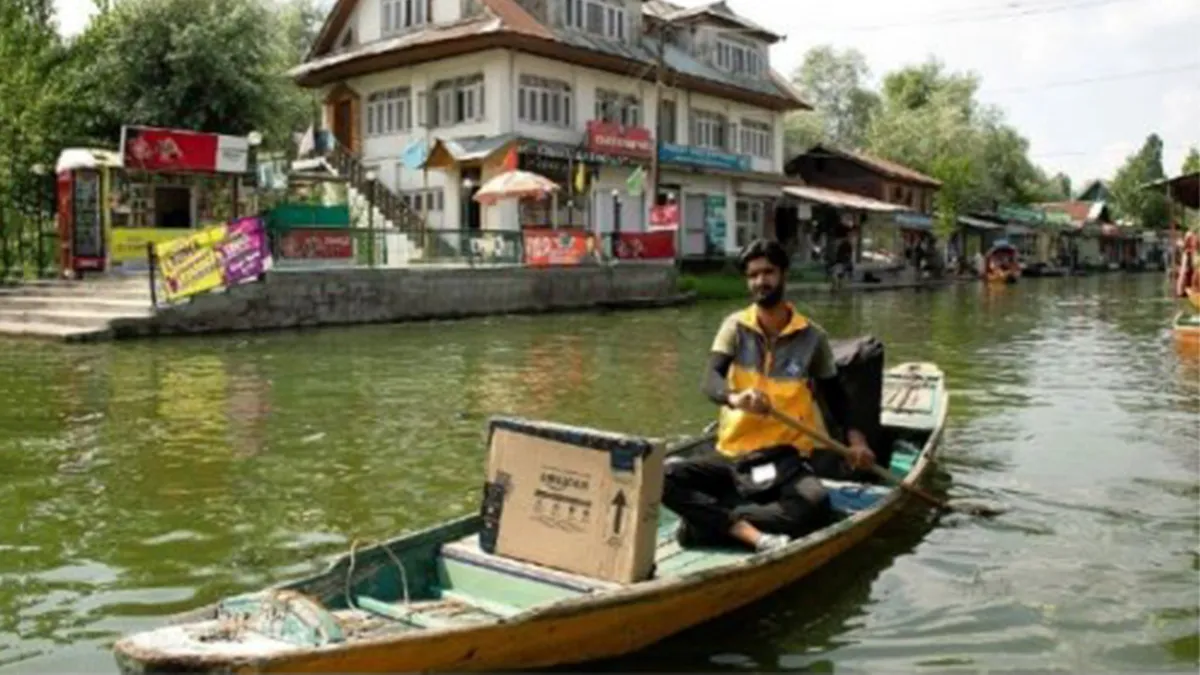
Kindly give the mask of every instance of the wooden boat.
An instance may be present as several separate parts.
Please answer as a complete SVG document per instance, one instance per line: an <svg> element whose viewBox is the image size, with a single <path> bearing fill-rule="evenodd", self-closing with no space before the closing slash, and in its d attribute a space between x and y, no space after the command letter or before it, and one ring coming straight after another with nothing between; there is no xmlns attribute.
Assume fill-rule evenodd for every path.
<svg viewBox="0 0 1200 675"><path fill-rule="evenodd" d="M660 513L654 578L624 586L482 552L477 540L482 518L469 516L348 553L319 574L251 594L230 598L175 619L165 626L123 638L113 648L122 672L254 673L467 671L525 669L591 661L626 654L762 598L798 580L864 540L897 515L911 496L903 490L879 485L825 481L840 521L780 548L762 553L720 548L681 548L674 537L677 518L665 508ZM892 471L914 485L931 475L949 405L942 372L931 363L910 363L885 371L881 421L893 449ZM677 444L671 451L683 455L704 450L712 437L701 437Z"/></svg>
<svg viewBox="0 0 1200 675"><path fill-rule="evenodd" d="M1018 250L1005 240L998 240L988 251L985 256L983 277L988 284L1015 284L1021 275L1020 255Z"/></svg>

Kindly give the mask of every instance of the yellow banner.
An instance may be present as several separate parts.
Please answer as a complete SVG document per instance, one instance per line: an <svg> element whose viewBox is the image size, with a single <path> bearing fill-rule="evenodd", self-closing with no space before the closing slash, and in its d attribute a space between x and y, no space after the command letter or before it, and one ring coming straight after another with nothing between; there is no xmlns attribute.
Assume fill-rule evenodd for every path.
<svg viewBox="0 0 1200 675"><path fill-rule="evenodd" d="M147 263L147 244L160 244L185 234L187 230L171 229L137 228L113 228L112 233L111 261L118 264L134 262Z"/></svg>
<svg viewBox="0 0 1200 675"><path fill-rule="evenodd" d="M223 268L214 246L226 237L227 225L217 225L168 241L155 244L155 252L165 294L165 299L169 302L179 298L211 290L223 284Z"/></svg>

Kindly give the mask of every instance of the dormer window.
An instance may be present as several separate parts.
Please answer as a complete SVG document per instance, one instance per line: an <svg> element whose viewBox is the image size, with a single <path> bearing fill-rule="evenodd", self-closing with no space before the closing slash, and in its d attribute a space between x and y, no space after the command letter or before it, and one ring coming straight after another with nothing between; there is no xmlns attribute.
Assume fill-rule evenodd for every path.
<svg viewBox="0 0 1200 675"><path fill-rule="evenodd" d="M384 36L402 33L424 26L429 20L429 0L382 0L382 32Z"/></svg>
<svg viewBox="0 0 1200 675"><path fill-rule="evenodd" d="M758 50L751 46L724 39L717 39L716 64L719 69L733 74L757 77L761 75L763 70L763 61Z"/></svg>
<svg viewBox="0 0 1200 675"><path fill-rule="evenodd" d="M624 6L608 0L566 0L565 23L567 27L582 31L611 40L625 41L626 32L626 14Z"/></svg>

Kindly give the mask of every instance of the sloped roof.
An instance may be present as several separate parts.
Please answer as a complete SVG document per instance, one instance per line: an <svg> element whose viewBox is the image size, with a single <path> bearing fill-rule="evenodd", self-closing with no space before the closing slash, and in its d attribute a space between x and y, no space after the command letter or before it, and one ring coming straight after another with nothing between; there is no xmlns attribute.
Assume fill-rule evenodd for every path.
<svg viewBox="0 0 1200 675"><path fill-rule="evenodd" d="M410 49L443 47L446 54L437 56L455 55L448 50L457 44L459 54L495 47L509 47L534 52L556 46L621 60L608 64L608 68L637 78L638 69L643 73L639 79L649 79L653 74L656 46L646 38L634 44L600 39L577 31L555 29L540 22L515 0L477 0L484 6L481 14L452 24L436 25L421 31L359 45L334 53L329 53L359 0L337 0L305 62L288 73L303 85L319 84L321 79L332 79L402 65L405 52ZM722 71L676 47L667 45L664 60L674 85L700 89L694 85L707 83L730 93L745 92L758 100L764 97L779 109L806 109L810 108L787 81L772 70L763 80L740 77ZM653 10L643 8L644 13L653 16ZM687 82L690 77L700 81Z"/></svg>
<svg viewBox="0 0 1200 675"><path fill-rule="evenodd" d="M940 187L942 182L904 165L859 151L835 147L831 145L819 144L809 149L806 154L817 154L822 153L839 156L859 164L880 174L894 178L933 187Z"/></svg>
<svg viewBox="0 0 1200 675"><path fill-rule="evenodd" d="M1167 192L1173 201L1192 209L1200 209L1200 171L1186 174L1182 174L1173 178L1165 178L1148 184L1143 188L1155 188Z"/></svg>
<svg viewBox="0 0 1200 675"><path fill-rule="evenodd" d="M855 194L827 188L807 185L803 186L789 186L781 189L785 194L799 199L816 202L836 207L890 213L894 213L907 211L908 207L903 206Z"/></svg>
<svg viewBox="0 0 1200 675"><path fill-rule="evenodd" d="M1072 221L1080 223L1089 222L1107 222L1109 218L1107 204L1103 202L1097 202L1078 200L1066 200L1068 201L1048 202L1034 205L1042 210L1068 214Z"/></svg>
<svg viewBox="0 0 1200 675"><path fill-rule="evenodd" d="M734 12L724 0L720 0L693 7L685 7L663 0L649 0L643 4L643 12L656 19L664 21L674 21L705 18L718 19L764 38L773 43L779 41L782 36Z"/></svg>

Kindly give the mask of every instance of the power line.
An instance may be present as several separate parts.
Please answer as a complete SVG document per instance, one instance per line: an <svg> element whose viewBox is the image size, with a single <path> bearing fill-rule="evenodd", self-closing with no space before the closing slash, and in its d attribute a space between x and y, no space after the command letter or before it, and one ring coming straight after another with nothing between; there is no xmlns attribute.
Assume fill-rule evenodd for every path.
<svg viewBox="0 0 1200 675"><path fill-rule="evenodd" d="M1195 70L1200 68L1200 62L1184 65L1105 75L1086 78L1012 87L996 88L980 87L980 93L989 92L993 93L1004 92L1041 91L1046 89L1079 85L1098 82L1102 82L1151 76Z"/></svg>
<svg viewBox="0 0 1200 675"><path fill-rule="evenodd" d="M810 26L812 30L835 32L863 32L922 26L968 23L1013 19L1031 16L1037 16L1066 11L1071 11L1108 5L1135 2L1145 2L1145 0L1088 0L1081 2L1033 7L1014 12L993 10L982 7L978 8L990 13L975 15L949 16L936 14L901 22L869 25L847 26Z"/></svg>

